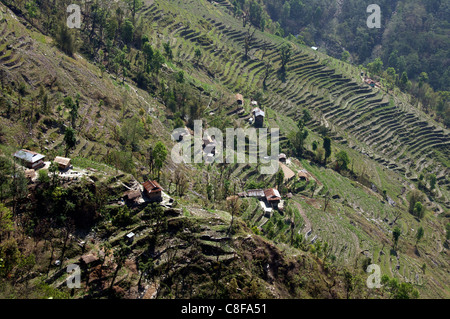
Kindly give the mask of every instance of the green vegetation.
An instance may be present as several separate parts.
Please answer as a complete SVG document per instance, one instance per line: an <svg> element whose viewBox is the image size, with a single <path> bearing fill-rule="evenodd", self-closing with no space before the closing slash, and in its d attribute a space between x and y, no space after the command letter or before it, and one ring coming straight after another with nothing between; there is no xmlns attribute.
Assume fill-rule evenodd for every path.
<svg viewBox="0 0 450 319"><path fill-rule="evenodd" d="M329 10L324 7L312 13L310 1L283 1L281 23L271 20L269 1L142 1L132 0L113 2L100 0L88 6L81 30L63 30L58 27L63 3L43 0L37 5L5 1L18 15L1 24L0 64L2 88L0 96L0 230L1 296L32 297L37 293L58 298L137 298L135 291L156 291L159 298L418 298L448 297L448 274L448 180L446 172L448 133L412 96L398 90L424 89L431 105L442 104L430 90L431 73L414 76L408 71L388 66L384 58L360 61L353 47L337 54L341 61L306 47L314 43L318 30L301 28L299 37L287 35L295 24L315 25ZM289 156L285 165L295 175L286 181L283 169L272 175L260 174L261 163L174 164L169 154L176 141L170 139L174 127L193 129L194 120L201 119L205 128L251 128L252 99L265 111L264 127L280 129L281 151ZM67 275L64 268L86 254L94 254L100 264L83 272L83 289L71 291L61 284ZM34 180L11 155L22 147L44 154L51 163L48 170L39 169ZM284 210L263 211L259 199L235 196L249 189L264 189L276 187L282 195ZM146 203L147 195L141 194L141 182L156 179L164 189L163 205ZM387 285L374 291L365 287L367 265L379 264ZM74 169L60 174L53 158L64 154L71 157ZM382 88L361 83L361 71L382 82ZM304 21L293 20L296 10L304 10ZM244 95L244 105L236 105L236 92ZM354 61L367 65L367 69L349 64ZM365 30L360 30L358 38L365 38ZM342 27L339 12L335 22Z"/></svg>

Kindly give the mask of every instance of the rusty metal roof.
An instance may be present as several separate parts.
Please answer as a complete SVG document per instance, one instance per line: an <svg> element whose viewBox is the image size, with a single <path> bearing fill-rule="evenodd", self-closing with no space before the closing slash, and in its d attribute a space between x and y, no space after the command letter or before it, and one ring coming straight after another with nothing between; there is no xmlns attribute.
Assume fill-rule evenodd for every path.
<svg viewBox="0 0 450 319"><path fill-rule="evenodd" d="M55 161L58 165L59 164L66 166L69 165L71 160L70 158L66 158L58 156L56 158L55 156L54 163Z"/></svg>
<svg viewBox="0 0 450 319"><path fill-rule="evenodd" d="M161 192L163 189L159 184L157 181L148 181L144 183L143 182L143 186L148 193Z"/></svg>
<svg viewBox="0 0 450 319"><path fill-rule="evenodd" d="M269 188L269 189L264 190L264 194L266 198L268 201L272 201L281 200L281 196L277 189L273 188Z"/></svg>

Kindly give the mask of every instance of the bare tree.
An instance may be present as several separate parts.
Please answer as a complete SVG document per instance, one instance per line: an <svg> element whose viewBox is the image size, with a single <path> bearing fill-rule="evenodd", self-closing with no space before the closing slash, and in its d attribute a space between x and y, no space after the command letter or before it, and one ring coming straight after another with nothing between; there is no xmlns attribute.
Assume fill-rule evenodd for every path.
<svg viewBox="0 0 450 319"><path fill-rule="evenodd" d="M329 204L330 200L330 194L328 190L327 192L324 196L324 210L325 212Z"/></svg>
<svg viewBox="0 0 450 319"><path fill-rule="evenodd" d="M228 232L228 234L231 233L234 221L234 219L235 215L239 212L241 204L241 202L238 196L233 196L228 202L228 207L230 214L231 212L232 217L230 225Z"/></svg>
<svg viewBox="0 0 450 319"><path fill-rule="evenodd" d="M251 32L251 30L252 26L250 25L247 30L246 37L245 35L244 42L244 60L247 60L248 58L248 53L254 40L254 35L256 31L256 28L253 29L253 32Z"/></svg>

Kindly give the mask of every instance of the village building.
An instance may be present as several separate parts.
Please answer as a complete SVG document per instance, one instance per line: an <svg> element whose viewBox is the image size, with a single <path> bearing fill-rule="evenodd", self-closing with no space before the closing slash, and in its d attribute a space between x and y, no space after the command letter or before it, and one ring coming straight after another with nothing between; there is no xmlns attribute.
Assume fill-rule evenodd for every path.
<svg viewBox="0 0 450 319"><path fill-rule="evenodd" d="M270 188L265 190L264 191L264 195L266 200L269 205L275 209L278 209L278 204L279 204L281 200L281 196L278 190L274 188Z"/></svg>
<svg viewBox="0 0 450 319"><path fill-rule="evenodd" d="M146 195L150 201L154 201L158 202L162 201L162 193L163 189L159 184L157 181L148 181L143 184L145 196Z"/></svg>
<svg viewBox="0 0 450 319"><path fill-rule="evenodd" d="M255 189L251 190L247 190L247 196L250 197L263 198L265 195L263 190L258 189Z"/></svg>
<svg viewBox="0 0 450 319"><path fill-rule="evenodd" d="M282 162L281 161L280 166L284 174L284 181L286 182L290 180L295 177L295 173L287 166Z"/></svg>
<svg viewBox="0 0 450 319"><path fill-rule="evenodd" d="M256 107L252 110L255 120L255 126L258 127L262 127L263 125L265 113L260 108Z"/></svg>
<svg viewBox="0 0 450 319"><path fill-rule="evenodd" d="M300 180L305 181L309 181L309 176L306 170L300 170L297 175Z"/></svg>
<svg viewBox="0 0 450 319"><path fill-rule="evenodd" d="M92 254L87 254L82 256L81 256L79 260L80 264L80 267L84 269L98 265L100 262L99 258L98 258Z"/></svg>
<svg viewBox="0 0 450 319"><path fill-rule="evenodd" d="M135 236L135 233L131 232L126 235L126 236L128 244L132 244L134 240Z"/></svg>
<svg viewBox="0 0 450 319"><path fill-rule="evenodd" d="M188 128L186 127L184 127L184 131L180 133L180 134L178 138L178 142L181 142L185 136L187 136L191 135L191 134Z"/></svg>
<svg viewBox="0 0 450 319"><path fill-rule="evenodd" d="M135 205L133 204L138 204L138 203L141 198L141 191L138 189L133 189L135 190L130 190L124 193L123 200L128 204Z"/></svg>
<svg viewBox="0 0 450 319"><path fill-rule="evenodd" d="M209 146L210 147L210 151L208 155L210 154L215 155L216 142L211 136L207 135L206 134L203 138L203 147Z"/></svg>
<svg viewBox="0 0 450 319"><path fill-rule="evenodd" d="M55 156L54 162L58 164L59 169L63 170L67 170L70 166L71 164L71 160L70 158L66 158L58 156L56 158Z"/></svg>
<svg viewBox="0 0 450 319"><path fill-rule="evenodd" d="M45 166L44 161L45 156L29 150L22 149L22 150L17 151L14 155L14 157L20 160L23 165L30 169L34 169L35 170Z"/></svg>
<svg viewBox="0 0 450 319"><path fill-rule="evenodd" d="M236 94L236 103L239 105L243 105L244 103L244 99L242 95L240 94Z"/></svg>
<svg viewBox="0 0 450 319"><path fill-rule="evenodd" d="M286 154L282 153L280 153L278 157L279 161L282 163L286 163L287 158Z"/></svg>

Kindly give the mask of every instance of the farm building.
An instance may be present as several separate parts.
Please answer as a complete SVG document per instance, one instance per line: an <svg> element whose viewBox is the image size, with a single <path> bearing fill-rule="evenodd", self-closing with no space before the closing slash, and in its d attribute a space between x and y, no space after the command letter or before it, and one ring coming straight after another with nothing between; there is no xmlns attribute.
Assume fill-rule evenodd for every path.
<svg viewBox="0 0 450 319"><path fill-rule="evenodd" d="M139 201L141 197L141 191L138 189L133 189L135 190L130 190L124 193L123 198L123 200L129 204L137 204Z"/></svg>
<svg viewBox="0 0 450 319"><path fill-rule="evenodd" d="M257 107L252 110L255 120L255 126L258 127L262 127L263 125L264 118L265 114L260 108Z"/></svg>
<svg viewBox="0 0 450 319"><path fill-rule="evenodd" d="M295 173L287 166L283 163L281 161L280 166L284 174L284 180L287 181L291 180L294 176L295 178Z"/></svg>
<svg viewBox="0 0 450 319"><path fill-rule="evenodd" d="M274 188L270 188L265 190L264 191L265 198L267 202L267 203L271 205L273 208L277 209L281 199L281 196L278 190Z"/></svg>
<svg viewBox="0 0 450 319"><path fill-rule="evenodd" d="M203 146L206 147L208 146L209 148L208 156L210 154L215 155L215 153L216 145L217 145L215 140L210 137L212 136L205 135L203 138Z"/></svg>
<svg viewBox="0 0 450 319"><path fill-rule="evenodd" d="M255 189L253 190L247 190L247 196L249 197L253 197L262 198L266 195L264 195L264 191L263 190Z"/></svg>
<svg viewBox="0 0 450 319"><path fill-rule="evenodd" d="M38 169L44 166L44 160L45 156L29 150L22 149L22 150L17 151L14 155L14 157L20 160L22 164L28 168L33 169Z"/></svg>
<svg viewBox="0 0 450 319"><path fill-rule="evenodd" d="M236 94L236 101L238 105L243 105L244 103L244 99L242 95L240 94Z"/></svg>
<svg viewBox="0 0 450 319"><path fill-rule="evenodd" d="M143 184L144 190L144 192L150 200L151 201L162 201L162 193L163 189L162 188L157 181L148 181Z"/></svg>
<svg viewBox="0 0 450 319"><path fill-rule="evenodd" d="M71 160L70 158L66 158L57 156L54 161L55 162L58 164L59 169L64 170L68 169L69 168L71 164Z"/></svg>
<svg viewBox="0 0 450 319"><path fill-rule="evenodd" d="M300 170L298 173L298 178L303 181L309 181L309 177L307 171L305 170Z"/></svg>
<svg viewBox="0 0 450 319"><path fill-rule="evenodd" d="M85 269L86 268L93 266L98 265L100 261L97 257L92 254L88 254L80 257L79 262L80 260L80 266Z"/></svg>

